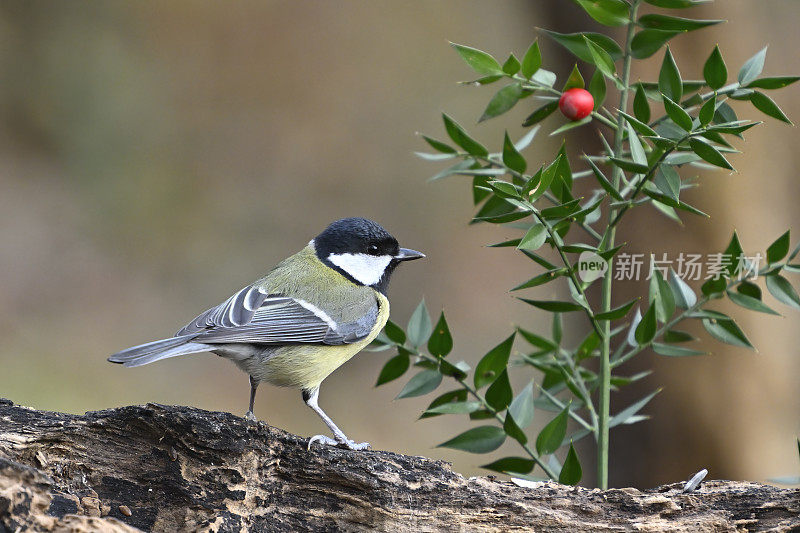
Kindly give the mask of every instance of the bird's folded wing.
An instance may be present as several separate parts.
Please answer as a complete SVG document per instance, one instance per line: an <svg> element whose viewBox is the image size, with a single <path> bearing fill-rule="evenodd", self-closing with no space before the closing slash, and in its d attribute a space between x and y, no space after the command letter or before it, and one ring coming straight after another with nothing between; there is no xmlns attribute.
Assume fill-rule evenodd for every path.
<svg viewBox="0 0 800 533"><path fill-rule="evenodd" d="M335 322L325 311L303 300L281 295L267 295L257 287L251 286L240 290L225 302L203 313L179 331L177 335L197 334L193 341L211 344L240 343L253 343L271 345L302 343L313 343L337 345L356 342L366 337L374 327L378 314L377 300L372 310L359 320L343 324Z"/></svg>

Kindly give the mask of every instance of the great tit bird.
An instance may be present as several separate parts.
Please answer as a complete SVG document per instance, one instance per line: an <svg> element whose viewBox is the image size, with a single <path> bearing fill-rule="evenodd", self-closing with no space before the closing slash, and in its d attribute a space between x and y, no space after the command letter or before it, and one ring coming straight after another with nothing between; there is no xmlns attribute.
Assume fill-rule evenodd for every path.
<svg viewBox="0 0 800 533"><path fill-rule="evenodd" d="M371 342L385 326L389 316L389 304L386 293L391 274L400 262L426 257L418 251L399 247L398 241L376 222L362 218L345 218L332 223L303 249L279 263L264 277L237 292L223 303L204 312L178 331L174 337L129 348L112 355L108 360L129 367L139 366L170 357L201 352L211 352L231 360L250 376L250 400L246 418L256 420L253 411L256 389L261 382L301 389L304 402L323 419L336 438L318 434L309 440L308 446L315 442L331 445L341 444L353 450L366 449L370 444L353 442L342 432L318 405L319 388L324 379Z"/></svg>

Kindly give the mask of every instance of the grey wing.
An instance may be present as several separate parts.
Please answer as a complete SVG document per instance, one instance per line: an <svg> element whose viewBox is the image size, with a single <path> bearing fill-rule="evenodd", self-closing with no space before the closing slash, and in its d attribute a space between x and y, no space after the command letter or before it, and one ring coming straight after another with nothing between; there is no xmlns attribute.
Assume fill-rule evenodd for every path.
<svg viewBox="0 0 800 533"><path fill-rule="evenodd" d="M337 323L323 310L303 300L281 295L269 295L252 286L243 289L222 304L205 312L180 331L179 334L196 333L194 341L211 344L240 343L252 343L268 345L276 345L300 343L313 343L335 345L353 343L366 337L372 331L378 316L377 300L368 313L355 322Z"/></svg>
<svg viewBox="0 0 800 533"><path fill-rule="evenodd" d="M197 317L177 332L175 336L179 336L205 332L209 329L219 327L230 328L245 325L251 321L257 309L261 306L269 295L253 284L242 289L221 304L206 311Z"/></svg>

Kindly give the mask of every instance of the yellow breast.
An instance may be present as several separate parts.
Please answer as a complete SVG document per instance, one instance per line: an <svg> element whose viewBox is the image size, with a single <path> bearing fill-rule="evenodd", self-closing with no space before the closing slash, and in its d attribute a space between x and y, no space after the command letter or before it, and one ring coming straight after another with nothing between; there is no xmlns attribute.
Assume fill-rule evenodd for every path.
<svg viewBox="0 0 800 533"><path fill-rule="evenodd" d="M373 341L385 325L389 317L389 301L383 294L376 292L379 307L379 311L376 323L369 335L356 343L334 346L303 344L283 347L264 363L262 380L275 385L310 390L318 387L326 377Z"/></svg>

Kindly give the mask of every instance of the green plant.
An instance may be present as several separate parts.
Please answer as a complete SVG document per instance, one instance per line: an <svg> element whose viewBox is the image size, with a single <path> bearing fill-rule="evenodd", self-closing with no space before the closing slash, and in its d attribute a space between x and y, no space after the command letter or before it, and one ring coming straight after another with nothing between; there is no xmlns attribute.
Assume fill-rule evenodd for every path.
<svg viewBox="0 0 800 533"><path fill-rule="evenodd" d="M759 123L738 118L731 102L748 103L768 116L791 123L774 101L761 91L792 85L799 77L760 77L767 49L762 50L742 65L736 80L728 83L728 70L718 47L713 50L704 65L702 80L684 80L667 43L680 34L723 22L679 17L658 13L638 15L642 0L574 0L592 18L605 26L625 26L623 45L604 34L586 32L567 34L543 32L594 70L587 87L596 105L590 116L558 127L551 136L590 124L599 126L604 148L598 155L582 155L581 169L573 172L565 144L550 164L531 171L523 152L533 141L542 121L556 110L563 91L586 86L578 64L559 90L555 74L543 68L539 46L535 41L519 61L513 54L502 64L486 52L453 43L455 50L479 76L472 84L481 86L506 81L490 100L478 122L498 116L532 97L544 102L522 124L531 130L515 143L506 132L500 150L491 152L448 115L442 115L449 142L422 136L435 153L420 153L422 158L453 163L431 178L435 180L454 175L470 176L477 213L472 221L513 226L522 233L519 238L490 245L522 253L543 269L511 291L526 290L559 280L567 284L572 299L563 301L519 298L522 302L552 314L552 331L549 337L519 328L480 359L475 369L447 358L454 344L443 313L434 326L423 303L415 310L406 330L390 322L375 346L398 350L381 371L377 385L397 379L413 366L419 369L398 397L418 396L434 391L446 377L457 386L433 400L422 417L459 414L486 421L440 445L476 453L493 452L509 437L521 446L522 455L495 460L484 468L520 476L530 475L537 466L550 478L576 485L583 473L573 443L591 435L597 444L598 486L607 488L609 428L646 419L640 412L658 391L611 415L610 392L647 376L616 373L634 356L649 349L662 356L681 357L704 353L683 344L695 338L675 327L684 320L700 320L711 337L734 346L753 347L734 319L709 307L714 300L726 297L743 308L777 315L764 301L755 277L764 279L768 291L779 301L800 310L800 297L781 272L800 272L800 265L792 263L800 248L791 251L788 230L766 249L766 265L760 268L760 257L746 257L736 234L720 255L716 274L702 284L699 295L672 270L669 275L653 270L646 308L630 317L639 299L612 306L613 269L602 265L624 256L614 237L629 210L647 205L678 221L678 212L707 216L681 198L681 192L696 185L679 172L689 167L733 169L726 156L737 151L729 141ZM631 83L632 63L665 50L658 81ZM580 313L585 316L586 332L577 344L569 345L562 332L561 313ZM508 374L534 368L540 374L515 395ZM537 410L556 413L533 440L525 432ZM705 0L643 0L648 4L669 10L695 7ZM597 183L587 198L575 196L575 186L590 179ZM517 360L510 357L517 335L529 345ZM608 85L620 94L616 107L606 107ZM587 287L600 282L600 302L587 298ZM582 258L599 269L582 277L578 263ZM539 250L547 245L553 251L548 257Z"/></svg>

